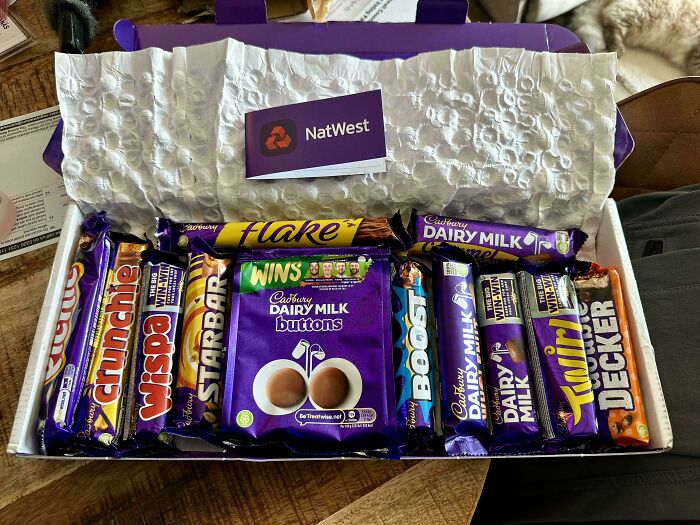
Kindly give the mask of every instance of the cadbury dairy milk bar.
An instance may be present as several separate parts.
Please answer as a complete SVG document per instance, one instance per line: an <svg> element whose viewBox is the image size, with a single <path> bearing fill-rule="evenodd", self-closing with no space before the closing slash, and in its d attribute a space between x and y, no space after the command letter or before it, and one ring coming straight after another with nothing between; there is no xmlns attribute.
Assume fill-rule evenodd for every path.
<svg viewBox="0 0 700 525"><path fill-rule="evenodd" d="M169 412L173 404L173 386L177 351L179 344L187 264L174 254L153 250L148 250L142 253L143 269L141 292L141 304L139 312L137 342L131 366L130 391L126 412L127 416L123 440L133 440L141 447L169 441L169 436L164 433Z"/></svg>
<svg viewBox="0 0 700 525"><path fill-rule="evenodd" d="M572 229L555 231L522 226L475 221L467 219L446 217L437 215L420 215L414 210L410 219L408 233L412 243L409 253L418 253L429 252L435 246L441 243L448 243L462 248L477 259L486 259L515 260L525 258L531 261L552 261L565 262L573 259L587 237L585 233L578 229Z"/></svg>
<svg viewBox="0 0 700 525"><path fill-rule="evenodd" d="M479 275L477 279L476 291L478 319L481 332L489 388L488 392L493 426L493 437L488 449L493 452L524 451L531 445L539 441L540 435L527 357L527 340L521 304L515 274L510 272Z"/></svg>
<svg viewBox="0 0 700 525"><path fill-rule="evenodd" d="M39 421L39 434L42 453L56 454L66 447L73 436L73 425L78 404L87 373L100 311L113 245L108 235L108 225L105 219L105 213L101 212L86 219L82 226L82 232L75 260L69 269L54 337L51 348L42 394Z"/></svg>
<svg viewBox="0 0 700 525"><path fill-rule="evenodd" d="M147 242L131 236L110 234L115 243L115 253L110 265L103 297L95 346L78 410L75 432L79 442L89 447L116 445L116 440L120 435L126 396L130 361L136 328L137 308L140 291L140 264L141 254L148 246Z"/></svg>
<svg viewBox="0 0 700 525"><path fill-rule="evenodd" d="M572 281L567 275L554 273L534 274L521 270L517 275L526 321L529 357L542 434L545 439L560 444L574 444L597 435L597 426L593 391L588 369L575 292Z"/></svg>
<svg viewBox="0 0 700 525"><path fill-rule="evenodd" d="M450 246L439 246L432 251L433 284L437 329L437 355L440 383L442 427L446 452L450 455L483 455L487 453L485 444L491 432L491 425L488 411L474 289L474 259L461 250Z"/></svg>

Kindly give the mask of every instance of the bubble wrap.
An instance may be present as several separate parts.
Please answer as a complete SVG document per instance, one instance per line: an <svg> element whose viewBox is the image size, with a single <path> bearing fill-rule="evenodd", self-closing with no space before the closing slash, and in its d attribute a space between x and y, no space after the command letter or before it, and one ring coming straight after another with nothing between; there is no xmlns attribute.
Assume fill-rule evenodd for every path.
<svg viewBox="0 0 700 525"><path fill-rule="evenodd" d="M426 53L404 60L369 61L342 55L311 55L261 49L231 39L167 52L159 49L82 55L56 54L57 91L64 124L62 165L67 191L85 212L105 209L120 226L135 232L152 229L154 216L166 216L180 222L214 222L240 220L320 218L385 215L415 207L421 211L550 228L580 227L594 236L605 197L612 189L614 179L613 150L616 108L613 96L616 60L613 54L554 54L515 49L481 48ZM387 172L331 178L266 181L245 179L244 114L253 110L381 88L382 92L387 146Z"/></svg>

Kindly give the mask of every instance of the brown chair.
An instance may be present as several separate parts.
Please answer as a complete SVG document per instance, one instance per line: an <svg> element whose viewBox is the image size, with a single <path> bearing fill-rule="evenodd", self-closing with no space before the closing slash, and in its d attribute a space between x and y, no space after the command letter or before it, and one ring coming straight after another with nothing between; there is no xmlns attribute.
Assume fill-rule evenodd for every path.
<svg viewBox="0 0 700 525"><path fill-rule="evenodd" d="M635 141L634 150L618 171L612 196L617 200L636 194L668 190L700 182L700 77L686 77L660 84L621 101L618 105Z"/></svg>

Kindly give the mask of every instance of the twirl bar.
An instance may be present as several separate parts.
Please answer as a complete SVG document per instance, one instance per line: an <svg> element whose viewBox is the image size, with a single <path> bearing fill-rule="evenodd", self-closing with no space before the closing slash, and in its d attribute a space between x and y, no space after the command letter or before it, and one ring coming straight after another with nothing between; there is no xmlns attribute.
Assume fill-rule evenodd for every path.
<svg viewBox="0 0 700 525"><path fill-rule="evenodd" d="M412 246L409 253L422 253L431 251L433 247L441 243L448 243L461 248L477 259L495 260L516 260L522 257L532 261L552 261L565 262L573 259L587 237L585 233L578 229L572 229L555 231L529 227L469 220L469 219L447 217L436 215L420 215L414 210L410 219L408 232Z"/></svg>
<svg viewBox="0 0 700 525"><path fill-rule="evenodd" d="M597 426L592 385L589 375L573 283L567 275L550 273L532 274L521 270L517 275L527 323L528 349L543 436L557 445L576 445L597 435Z"/></svg>

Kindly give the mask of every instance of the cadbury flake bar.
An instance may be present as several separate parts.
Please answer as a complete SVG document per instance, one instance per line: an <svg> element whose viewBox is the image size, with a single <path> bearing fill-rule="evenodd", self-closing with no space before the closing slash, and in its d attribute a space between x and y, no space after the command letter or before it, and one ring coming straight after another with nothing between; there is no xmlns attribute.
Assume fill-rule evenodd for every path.
<svg viewBox="0 0 700 525"><path fill-rule="evenodd" d="M440 246L432 251L434 300L437 324L437 351L441 399L442 427L447 455L485 455L487 451L484 444L491 432L491 424L487 407L481 349L474 292L474 266L472 257L461 250L447 246Z"/></svg>
<svg viewBox="0 0 700 525"><path fill-rule="evenodd" d="M226 338L226 316L229 297L229 270L231 259L222 257L211 250L209 246L200 239L194 239L188 271L184 304L183 325L173 411L171 421L174 426L173 431L180 434L207 437L213 432L218 430L222 403L222 372L223 354Z"/></svg>
<svg viewBox="0 0 700 525"><path fill-rule="evenodd" d="M148 243L132 236L112 234L112 238L115 243L115 253L110 265L107 277L94 349L86 382L79 405L75 431L77 439L85 445L115 445L121 430L125 397L127 393L128 373L133 341L136 330L137 307L139 303L140 283L140 265L141 253L148 247Z"/></svg>
<svg viewBox="0 0 700 525"><path fill-rule="evenodd" d="M427 269L421 264L411 259L399 264L392 279L392 305L393 317L392 324L397 415L398 428L404 439L402 453L422 452L429 451L437 429L435 377L434 330L431 317L431 304L428 294Z"/></svg>
<svg viewBox="0 0 700 525"><path fill-rule="evenodd" d="M137 344L132 360L129 398L126 411L127 417L123 440L134 440L140 447L169 441L169 436L164 433L169 412L173 404L173 387L176 353L179 341L187 264L174 254L153 250L148 250L142 253L143 271Z"/></svg>
<svg viewBox="0 0 700 525"><path fill-rule="evenodd" d="M615 269L594 265L589 272L574 279L578 300L589 371L595 395L599 429L602 437L608 444L613 443L620 446L636 446L647 445L650 440L641 390L630 335L619 275Z"/></svg>
<svg viewBox="0 0 700 525"><path fill-rule="evenodd" d="M213 248L302 248L363 246L382 245L394 248L403 248L407 237L399 213L390 218L362 218L289 221L285 220L264 222L235 222L219 224L180 224L167 219L160 218L157 222L157 236L160 249L167 251L187 251L195 238L200 238Z"/></svg>
<svg viewBox="0 0 700 525"><path fill-rule="evenodd" d="M46 454L58 453L72 438L73 423L89 363L94 335L97 325L113 245L108 235L108 225L105 219L105 213L101 212L86 219L82 226L82 232L75 260L69 269L54 337L51 348L42 394L39 421L39 435L42 452Z"/></svg>
<svg viewBox="0 0 700 525"><path fill-rule="evenodd" d="M527 357L525 327L515 274L510 272L479 275L477 279L476 291L478 319L481 331L489 389L488 394L493 425L493 437L488 449L493 452L503 452L515 449L526 450L528 444L533 444L539 441L540 435Z"/></svg>
<svg viewBox="0 0 700 525"><path fill-rule="evenodd" d="M552 273L533 274L521 270L517 275L526 321L530 365L537 401L537 405L543 438L559 444L573 444L583 438L587 439L597 435L597 427L593 392L588 370L581 325L579 320L576 297L572 281L567 275Z"/></svg>
<svg viewBox="0 0 700 525"><path fill-rule="evenodd" d="M477 259L494 260L515 260L522 258L532 261L552 261L564 262L572 260L588 236L579 229L572 229L555 231L529 227L476 221L460 218L454 218L435 215L420 215L414 209L409 224L408 232L412 245L408 254L424 253L428 252L441 243L448 243L459 247Z"/></svg>

